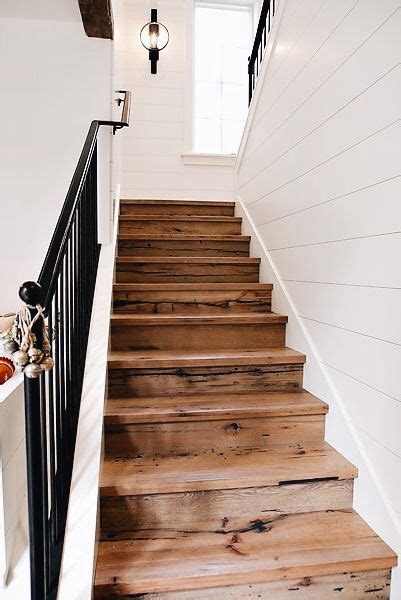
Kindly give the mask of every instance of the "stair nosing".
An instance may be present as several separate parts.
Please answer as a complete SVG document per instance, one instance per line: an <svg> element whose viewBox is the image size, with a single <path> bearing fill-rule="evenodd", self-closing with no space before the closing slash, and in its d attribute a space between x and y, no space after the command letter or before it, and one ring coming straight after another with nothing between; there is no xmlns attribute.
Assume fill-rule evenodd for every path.
<svg viewBox="0 0 401 600"><path fill-rule="evenodd" d="M197 290L235 290L242 289L271 291L273 288L273 284L267 283L232 283L222 282L224 283L214 282L206 283L202 282L198 283L194 282L187 283L183 282L180 283L163 282L159 283L113 283L113 291L147 291L158 290L158 289L167 291L170 290L174 291Z"/></svg>
<svg viewBox="0 0 401 600"><path fill-rule="evenodd" d="M346 511L336 510L329 514L324 511L286 516L286 521L278 521L276 529L278 536L270 549L269 539L256 532L247 532L243 534L246 552L245 557L240 550L242 541L239 537L239 554L232 551L232 532L214 533L212 538L208 533L192 535L193 544L187 544L176 558L173 553L181 546L179 537L166 547L163 558L157 558L157 547L145 549L142 540L101 540L99 548L100 569L96 572L95 587L111 591L118 587L124 594L173 593L178 591L199 590L199 594L207 595L207 588L241 585L255 585L259 583L279 581L284 582L299 581L295 589L300 589L315 577L349 573L367 572L388 570L397 565L397 555L362 519L355 510ZM126 569L114 579L109 571L117 560L107 561L115 552ZM289 530L294 530L296 537L300 528L305 532L302 539L308 541L294 546L288 534ZM331 521L337 523L335 544L331 542L329 534ZM182 567L185 553L188 561L183 568L177 570L177 564ZM353 524L362 526L361 531L354 531ZM137 563L134 558L139 551L142 558ZM150 570L146 570L149 564L153 564ZM283 524L283 534L279 533ZM171 546L171 556L167 555ZM309 541L307 532L311 532Z"/></svg>
<svg viewBox="0 0 401 600"><path fill-rule="evenodd" d="M197 240L206 241L232 241L248 243L251 239L251 236L249 236L238 234L229 234L225 235L211 234L168 234L135 234L124 232L118 234L118 240L167 240L180 241L178 240L193 241Z"/></svg>
<svg viewBox="0 0 401 600"><path fill-rule="evenodd" d="M164 396L124 398L109 398L106 403L104 421L106 426L142 423L153 423L195 421L211 421L235 418L247 419L259 416L273 418L320 415L328 414L329 405L303 389L303 392L268 392L256 394L227 394L180 396ZM155 412L153 405L157 405L157 412ZM290 402L290 398L297 401Z"/></svg>
<svg viewBox="0 0 401 600"><path fill-rule="evenodd" d="M133 256L135 257L127 256L116 256L116 263L139 263L137 262L146 263L167 263L171 264L180 263L185 263L189 262L193 264L211 264L209 263L218 264L260 264L261 260L260 258L250 257L240 257L232 256L234 257L226 256L228 257L214 256L197 257L191 256L179 256L175 257L167 256Z"/></svg>
<svg viewBox="0 0 401 600"><path fill-rule="evenodd" d="M164 205L191 206L196 206L200 205L207 206L224 206L235 207L235 201L213 201L191 200L174 200L152 199L138 199L122 198L120 200L120 204L134 204L141 205L154 204L163 206Z"/></svg>
<svg viewBox="0 0 401 600"><path fill-rule="evenodd" d="M253 461L251 469L247 461L246 451L239 455L231 449L205 455L192 455L165 457L157 457L156 463L152 457L139 458L112 456L105 456L104 461L104 470L100 483L100 497L131 496L199 491L290 485L316 481L356 479L359 470L349 461L324 441L319 447L306 449L300 454L295 450L289 451L277 451L269 455L266 451L253 449L252 453ZM106 471L118 463L118 475ZM316 475L311 476L313 465L314 461L319 465ZM296 459L296 476L291 462ZM273 472L280 465L280 477ZM158 469L156 465L162 465L167 462L167 467ZM189 466L181 470L180 465L184 463ZM143 472L147 467L151 469L148 474ZM333 465L333 457L337 458ZM284 462L284 468L279 464Z"/></svg>
<svg viewBox="0 0 401 600"><path fill-rule="evenodd" d="M226 351L202 352L186 352L181 354L171 351L110 351L108 357L108 365L110 369L149 368L171 368L183 366L191 367L204 366L218 366L241 365L254 366L288 364L303 364L307 361L305 355L287 347L259 349L255 351L230 352ZM280 354L283 349L287 351L284 356ZM146 364L151 365L146 368Z"/></svg>
<svg viewBox="0 0 401 600"><path fill-rule="evenodd" d="M110 318L112 326L125 325L131 325L135 326L146 325L154 326L181 325L189 326L198 325L238 325L246 326L253 323L262 325L283 324L288 323L288 317L284 315L280 315L272 312L258 313L251 312L247 313L207 314L198 314L194 313L180 314L161 313L157 314L136 314L124 312L125 313L112 313Z"/></svg>
<svg viewBox="0 0 401 600"><path fill-rule="evenodd" d="M162 221L197 222L203 221L208 222L213 222L242 223L242 217L219 215L171 215L149 214L137 214L131 215L120 215L119 220L122 221Z"/></svg>

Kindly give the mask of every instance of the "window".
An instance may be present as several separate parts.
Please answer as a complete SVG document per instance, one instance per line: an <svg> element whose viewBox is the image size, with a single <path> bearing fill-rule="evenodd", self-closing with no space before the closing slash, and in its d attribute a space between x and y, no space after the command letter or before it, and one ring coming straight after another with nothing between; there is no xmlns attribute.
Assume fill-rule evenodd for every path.
<svg viewBox="0 0 401 600"><path fill-rule="evenodd" d="M248 110L247 83L247 62L251 40L251 8L247 6L234 6L200 2L195 4L194 92L194 113L193 146L194 151L200 153L214 153L233 154L237 153Z"/></svg>

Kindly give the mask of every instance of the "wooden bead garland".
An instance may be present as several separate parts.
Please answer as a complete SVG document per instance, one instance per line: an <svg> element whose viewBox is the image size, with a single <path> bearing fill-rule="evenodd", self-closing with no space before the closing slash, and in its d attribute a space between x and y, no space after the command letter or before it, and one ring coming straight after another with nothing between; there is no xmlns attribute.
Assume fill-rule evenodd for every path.
<svg viewBox="0 0 401 600"><path fill-rule="evenodd" d="M4 343L5 350L11 354L12 359L18 370L23 371L26 376L30 378L36 378L44 371L49 371L54 367L54 362L51 356L51 347L41 304L36 304L37 314L32 318L28 305L23 307L17 313L11 332L11 339ZM34 324L41 332L40 340L33 330Z"/></svg>

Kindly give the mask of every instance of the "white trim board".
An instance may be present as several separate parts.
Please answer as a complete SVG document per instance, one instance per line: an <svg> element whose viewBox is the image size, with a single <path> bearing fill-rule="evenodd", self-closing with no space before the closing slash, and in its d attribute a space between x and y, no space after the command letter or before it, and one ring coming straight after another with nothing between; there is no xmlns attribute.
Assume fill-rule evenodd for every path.
<svg viewBox="0 0 401 600"><path fill-rule="evenodd" d="M92 313L86 360L73 470L58 594L58 600L90 600L92 592L97 543L97 512L100 469L103 451L103 422L106 382L108 345L114 266L118 225L119 197L115 203L113 236L111 244L101 248Z"/></svg>
<svg viewBox="0 0 401 600"><path fill-rule="evenodd" d="M261 259L261 282L273 283L273 310L287 314L289 318L289 327L287 345L292 346L297 342L302 345L295 346L295 349L305 353L307 357L307 361L305 369L305 387L315 394L319 396L319 389L323 384L332 399L330 409L336 413L336 417L342 423L341 434L347 441L348 449L339 448L338 442L329 431L328 441L337 447L340 452L348 454L347 458L352 461L357 461L361 474L366 470L371 476L371 484L376 487L375 494L376 499L382 503L382 512L388 513L389 521L396 535L401 535L400 525L397 514L392 505L384 500L385 495L376 475L375 470L365 450L357 430L348 415L347 409L332 382L328 371L321 359L319 353L302 320L298 315L290 294L276 267L273 259L258 231L246 207L237 194L236 216L243 217L243 235L250 235L258 249L251 252L251 256L257 254ZM389 539L384 532L379 532L396 551L401 552L401 547L397 548L397 538ZM282 296L281 302L285 302L286 308L275 306L275 296ZM315 371L311 378L308 370L316 367L320 370L320 374ZM350 441L354 447L349 446ZM290 342L292 337L295 342ZM326 395L323 400L328 400ZM358 499L354 497L354 502Z"/></svg>

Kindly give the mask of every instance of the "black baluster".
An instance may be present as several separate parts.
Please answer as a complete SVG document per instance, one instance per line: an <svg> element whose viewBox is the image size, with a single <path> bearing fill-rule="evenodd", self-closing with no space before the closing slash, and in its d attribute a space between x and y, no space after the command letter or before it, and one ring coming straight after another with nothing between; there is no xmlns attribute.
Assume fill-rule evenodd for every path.
<svg viewBox="0 0 401 600"><path fill-rule="evenodd" d="M45 539L44 535L45 529L43 506L44 502L43 492L44 488L42 457L43 459L41 440L42 424L40 384L39 379L30 379L25 376L24 381L25 409L25 421L27 464L28 512L29 526L30 567L31 575L31 600L44 600L46 592ZM20 298L28 305L33 307L42 302L42 287L34 282L27 282L21 285L19 292ZM31 308L32 318L36 313L36 308Z"/></svg>

